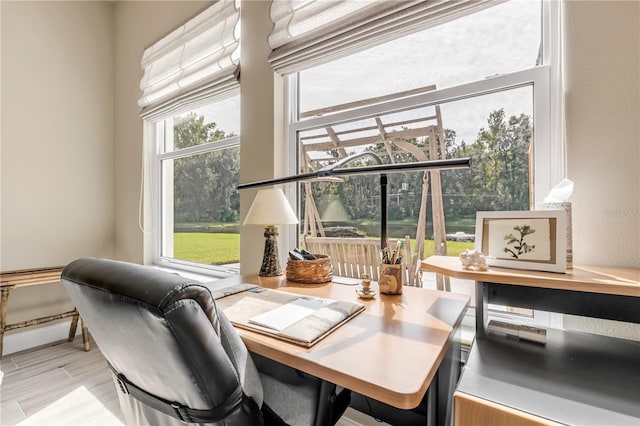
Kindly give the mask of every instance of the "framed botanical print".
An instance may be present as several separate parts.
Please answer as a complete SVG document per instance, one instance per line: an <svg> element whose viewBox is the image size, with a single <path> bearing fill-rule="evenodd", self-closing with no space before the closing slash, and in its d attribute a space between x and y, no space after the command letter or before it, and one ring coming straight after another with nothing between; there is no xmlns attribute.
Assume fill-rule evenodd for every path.
<svg viewBox="0 0 640 426"><path fill-rule="evenodd" d="M564 211L548 211L494 211L476 212L476 231L475 248L481 251L486 257L488 265L518 269L566 273L566 215Z"/></svg>

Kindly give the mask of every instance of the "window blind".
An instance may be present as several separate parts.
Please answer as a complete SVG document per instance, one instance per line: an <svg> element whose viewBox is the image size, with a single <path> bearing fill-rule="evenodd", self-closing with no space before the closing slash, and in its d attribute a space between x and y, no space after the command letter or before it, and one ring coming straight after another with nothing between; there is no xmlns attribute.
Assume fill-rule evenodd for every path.
<svg viewBox="0 0 640 426"><path fill-rule="evenodd" d="M414 32L426 29L477 11L505 0L329 0L274 0L271 6L270 13L274 27L268 39L272 51L269 60L275 70L282 74L293 73L355 53Z"/></svg>
<svg viewBox="0 0 640 426"><path fill-rule="evenodd" d="M144 74L139 85L143 93L137 104L142 107L141 116L146 119L153 119L177 113L213 100L239 94L239 9L236 0L220 0L207 9L145 50L141 62Z"/></svg>

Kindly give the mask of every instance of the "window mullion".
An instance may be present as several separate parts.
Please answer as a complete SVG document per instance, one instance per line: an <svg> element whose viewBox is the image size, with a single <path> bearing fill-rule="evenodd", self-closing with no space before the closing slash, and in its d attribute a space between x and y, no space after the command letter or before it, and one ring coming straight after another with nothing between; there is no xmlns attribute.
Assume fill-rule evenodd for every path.
<svg viewBox="0 0 640 426"><path fill-rule="evenodd" d="M291 123L290 128L292 133L302 130L308 130L343 123L349 121L371 117L376 115L400 112L414 108L427 106L469 98L493 93L527 85L542 79L546 81L545 76L548 72L549 66L539 66L529 69L491 77L481 80L441 89L426 93L342 112L308 119Z"/></svg>
<svg viewBox="0 0 640 426"><path fill-rule="evenodd" d="M239 145L240 141L240 136L234 136L234 137L193 146L174 151L163 153L158 155L159 160L182 158L207 152L215 150L222 149Z"/></svg>

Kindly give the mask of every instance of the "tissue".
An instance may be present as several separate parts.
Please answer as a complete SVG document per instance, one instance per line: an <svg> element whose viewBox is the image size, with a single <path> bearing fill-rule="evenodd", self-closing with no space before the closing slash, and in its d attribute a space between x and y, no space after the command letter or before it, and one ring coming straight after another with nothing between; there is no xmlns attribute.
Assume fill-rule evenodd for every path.
<svg viewBox="0 0 640 426"><path fill-rule="evenodd" d="M551 189L548 195L544 198L542 203L536 203L536 210L561 210L565 211L566 217L566 268L573 268L572 239L572 211L571 204L568 200L573 191L574 183L568 179L563 179Z"/></svg>
<svg viewBox="0 0 640 426"><path fill-rule="evenodd" d="M554 186L549 193L543 200L544 203L562 203L567 202L573 191L574 183L568 179L564 179Z"/></svg>

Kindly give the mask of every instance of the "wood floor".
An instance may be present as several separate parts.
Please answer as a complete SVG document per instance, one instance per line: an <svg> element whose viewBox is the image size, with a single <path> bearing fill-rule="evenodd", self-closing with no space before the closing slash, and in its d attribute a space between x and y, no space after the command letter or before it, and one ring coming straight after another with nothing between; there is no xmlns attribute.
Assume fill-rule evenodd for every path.
<svg viewBox="0 0 640 426"><path fill-rule="evenodd" d="M109 370L103 357L92 340L90 352L84 352L81 338L77 338L72 342L62 342L34 349L7 355L2 358L0 368L4 374L0 388L0 424L4 425L122 425L121 415L113 381Z"/></svg>
<svg viewBox="0 0 640 426"><path fill-rule="evenodd" d="M105 426L119 426L123 425L115 388L110 372L104 359L92 340L90 352L83 352L81 338L77 338L72 342L62 342L3 356L0 362L1 377L0 396L0 425L5 426L47 425L84 426L96 425ZM339 422L337 426L365 426L383 424L350 408Z"/></svg>

